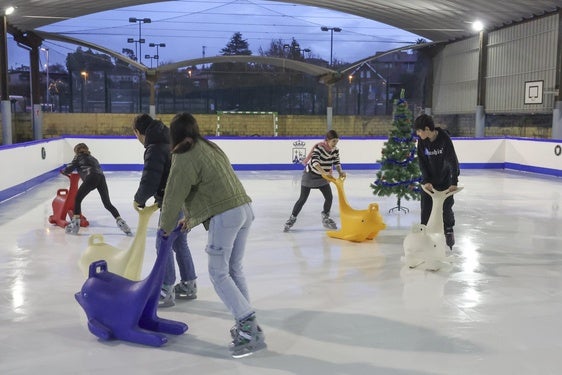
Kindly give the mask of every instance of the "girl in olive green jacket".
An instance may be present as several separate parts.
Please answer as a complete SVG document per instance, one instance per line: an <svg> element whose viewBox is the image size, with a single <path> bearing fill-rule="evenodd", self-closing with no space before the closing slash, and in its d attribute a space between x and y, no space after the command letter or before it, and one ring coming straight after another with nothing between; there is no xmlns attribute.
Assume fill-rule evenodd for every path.
<svg viewBox="0 0 562 375"><path fill-rule="evenodd" d="M248 290L242 267L243 257L246 243L254 216L251 205L251 200L234 171L227 156L218 146L202 137L195 119L189 112L175 115L170 125L172 154L172 163L167 183L162 207L160 228L166 233L170 233L176 225L179 212L183 208L189 229L203 223L208 232L208 241L206 248L210 278L218 295L234 316L236 324L231 330L233 340L229 348L235 358L243 357L266 347L263 332L257 323L254 310L250 303Z"/></svg>

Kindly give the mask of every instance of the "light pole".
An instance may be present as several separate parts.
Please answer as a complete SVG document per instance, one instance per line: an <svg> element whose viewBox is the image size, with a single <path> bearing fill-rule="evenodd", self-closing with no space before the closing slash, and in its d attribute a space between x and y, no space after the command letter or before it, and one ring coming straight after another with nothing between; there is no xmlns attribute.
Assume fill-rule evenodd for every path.
<svg viewBox="0 0 562 375"><path fill-rule="evenodd" d="M88 76L88 72L84 71L80 71L82 72L80 73L84 80L83 82L82 91L82 113L85 113L86 107L86 87Z"/></svg>
<svg viewBox="0 0 562 375"><path fill-rule="evenodd" d="M156 60L157 60L157 68L159 64L159 47L166 47L166 44L164 43L149 43L149 47L156 47L156 55L152 57Z"/></svg>
<svg viewBox="0 0 562 375"><path fill-rule="evenodd" d="M301 49L299 43L294 43L296 44L284 44L283 47L283 51L288 50L289 58L297 59L297 57L302 57L303 61L305 52L308 53L312 51L309 48Z"/></svg>
<svg viewBox="0 0 562 375"><path fill-rule="evenodd" d="M47 48L41 48L41 50L45 52L46 56L46 63L45 67L46 75L46 104L50 106L50 97L49 88L50 84L49 73L49 49Z"/></svg>
<svg viewBox="0 0 562 375"><path fill-rule="evenodd" d="M321 29L323 31L330 31L331 35L330 50L330 66L334 65L333 64L333 33L336 32L341 32L342 30L341 28L337 27L330 27L322 26Z"/></svg>
<svg viewBox="0 0 562 375"><path fill-rule="evenodd" d="M135 53L134 60L137 61L141 62L141 60L138 55L138 43L143 42L141 43L145 43L145 39L142 39L136 40L133 38L128 38L127 41L129 43L134 43L135 45Z"/></svg>
<svg viewBox="0 0 562 375"><path fill-rule="evenodd" d="M330 130L332 129L332 109L333 111L332 104L332 88L333 84L329 84L328 87L327 112L327 129ZM330 44L330 68L333 64L333 32L342 32L342 29L338 27L330 27L322 26L321 29L323 31L330 31L331 35Z"/></svg>
<svg viewBox="0 0 562 375"><path fill-rule="evenodd" d="M133 38L129 38L128 41L130 43L135 42L135 50L137 45L136 43L138 42L139 47L137 56L139 60L140 63L142 63L142 44L146 42L145 41L142 37L142 31L141 27L143 23L151 23L151 19L149 18L142 18L130 17L129 20L130 23L138 23L139 27L139 37L137 41L136 42Z"/></svg>
<svg viewBox="0 0 562 375"><path fill-rule="evenodd" d="M146 59L150 59L150 68L153 68L152 61L155 60L157 61L157 65L158 67L158 62L159 57L158 55L154 55L154 56L149 54L145 54L144 58Z"/></svg>
<svg viewBox="0 0 562 375"><path fill-rule="evenodd" d="M283 47L283 51L287 50L288 51L287 54L288 54L287 58L292 58L294 57L293 54L296 48L296 46L294 47L289 44L284 44ZM299 48L300 50L300 47Z"/></svg>

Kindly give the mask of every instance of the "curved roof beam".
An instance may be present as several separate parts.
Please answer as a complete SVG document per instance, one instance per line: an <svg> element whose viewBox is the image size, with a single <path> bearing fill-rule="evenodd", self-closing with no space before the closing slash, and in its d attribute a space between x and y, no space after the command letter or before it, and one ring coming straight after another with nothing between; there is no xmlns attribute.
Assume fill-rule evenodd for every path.
<svg viewBox="0 0 562 375"><path fill-rule="evenodd" d="M228 56L220 56L191 59L159 66L158 69L159 72L173 70L184 67L204 64L209 63L258 63L299 71L320 78L326 76L340 75L338 71L296 60L273 57L256 56L248 55L230 55Z"/></svg>
<svg viewBox="0 0 562 375"><path fill-rule="evenodd" d="M414 44L392 49L366 58L353 63L342 70L338 71L324 67L307 63L302 61L273 57L241 55L218 56L184 60L179 62L161 65L156 69L149 68L142 64L110 49L85 41L79 39L48 32L39 31L35 31L35 34L44 39L55 40L63 42L82 46L103 52L115 58L125 62L150 76L157 75L158 72L163 72L175 70L184 67L200 65L210 63L259 63L299 71L317 77L320 83L327 84L332 84L340 80L348 73L367 62L375 60L399 51L410 50L414 50L434 46L445 42L434 42Z"/></svg>
<svg viewBox="0 0 562 375"><path fill-rule="evenodd" d="M149 68L140 63L112 50L93 43L70 37L48 32L36 31L35 33L40 37L44 39L53 40L82 46L103 52L115 58L125 62L150 76L154 76L159 72L171 71L179 68L210 63L258 63L275 66L298 71L317 77L321 83L332 83L339 79L341 74L334 70L300 61L288 59L272 57L236 55L232 56L220 56L192 59L185 60L178 62L162 65L155 69Z"/></svg>
<svg viewBox="0 0 562 375"><path fill-rule="evenodd" d="M34 33L44 39L53 40L82 46L94 49L107 54L111 56L127 63L133 66L141 71L146 72L151 70L144 65L123 55L105 47L92 43L78 39L58 34L40 31L34 31Z"/></svg>

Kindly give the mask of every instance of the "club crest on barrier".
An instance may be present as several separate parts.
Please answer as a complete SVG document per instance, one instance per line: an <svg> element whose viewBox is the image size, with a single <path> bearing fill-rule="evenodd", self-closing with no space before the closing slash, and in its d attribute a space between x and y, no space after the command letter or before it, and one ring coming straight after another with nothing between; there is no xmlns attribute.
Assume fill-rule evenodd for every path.
<svg viewBox="0 0 562 375"><path fill-rule="evenodd" d="M292 162L295 164L299 164L305 159L306 155L306 144L304 141L298 140L294 142L293 141L292 156Z"/></svg>

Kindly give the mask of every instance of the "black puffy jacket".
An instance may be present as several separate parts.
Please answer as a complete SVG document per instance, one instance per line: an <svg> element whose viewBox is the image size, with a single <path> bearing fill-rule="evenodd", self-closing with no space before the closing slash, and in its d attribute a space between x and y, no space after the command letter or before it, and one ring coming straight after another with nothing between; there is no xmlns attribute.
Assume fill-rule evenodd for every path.
<svg viewBox="0 0 562 375"><path fill-rule="evenodd" d="M171 163L169 129L161 122L157 120L153 120L145 132L145 140L144 165L141 180L137 191L134 197L135 202L144 207L146 202L150 197L154 197L157 204L160 206L162 201Z"/></svg>
<svg viewBox="0 0 562 375"><path fill-rule="evenodd" d="M68 175L75 170L77 171L83 181L89 176L94 174L98 174L103 175L103 172L97 159L89 154L87 153L82 153L75 155L74 159L60 172L66 175Z"/></svg>

